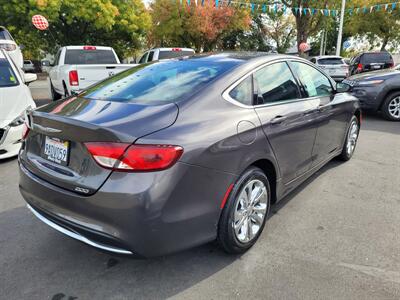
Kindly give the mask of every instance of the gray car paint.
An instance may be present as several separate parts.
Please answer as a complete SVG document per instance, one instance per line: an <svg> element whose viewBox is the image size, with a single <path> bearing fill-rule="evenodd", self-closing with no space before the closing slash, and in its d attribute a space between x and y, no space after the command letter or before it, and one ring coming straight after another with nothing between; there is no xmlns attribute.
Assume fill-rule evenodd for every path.
<svg viewBox="0 0 400 300"><path fill-rule="evenodd" d="M179 112L173 121L167 108L148 108L156 111L165 110L166 118L162 112L158 118L137 119L132 116L138 126L145 124L154 130L131 136L133 142L141 144L169 144L183 146L184 153L178 162L168 170L144 173L108 172L98 190L89 195L81 195L55 183L33 167L28 153L30 138L22 149L19 157L20 167L20 189L23 196L30 205L57 219L85 228L114 240L120 246L142 256L151 257L180 251L215 239L221 210L221 202L229 186L251 165L258 165L268 174L272 188L274 201L281 199L341 151L350 119L359 109L358 99L348 94L332 94L331 98L300 99L294 102L263 107L242 107L223 98L223 92L258 67L279 60L305 60L280 55L240 54L224 54L227 58L242 59L242 64L219 78L190 98L176 103ZM129 128L120 122L120 127L112 131L106 126L99 123L95 130L105 130L122 141L129 136ZM96 140L95 135L88 129L89 125L80 123L85 128L80 136L81 140ZM286 122L272 126L270 120L285 113L290 115ZM63 100L32 114L39 114L53 110L67 100ZM65 123L56 123L62 131L68 131L73 121L69 120ZM94 168L89 176L98 176L104 171ZM42 118L41 125L56 125ZM68 109L64 108L63 117L68 118ZM81 152L81 156L91 160L90 156ZM116 120L117 116L110 114Z"/></svg>

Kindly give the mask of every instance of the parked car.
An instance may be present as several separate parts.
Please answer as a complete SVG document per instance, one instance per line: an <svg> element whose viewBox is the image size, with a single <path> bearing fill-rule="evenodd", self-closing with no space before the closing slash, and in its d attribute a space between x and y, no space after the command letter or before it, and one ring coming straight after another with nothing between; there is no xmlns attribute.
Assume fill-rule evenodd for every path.
<svg viewBox="0 0 400 300"><path fill-rule="evenodd" d="M36 80L36 74L24 74L21 69L20 71L4 49L0 49L0 159L10 158L17 155L20 147L23 133L24 113L27 108L34 108L35 104L31 96L30 90L25 84Z"/></svg>
<svg viewBox="0 0 400 300"><path fill-rule="evenodd" d="M347 77L348 77L349 73L349 67L345 62L343 58L339 56L317 56L319 57L314 57L309 60L321 68L336 81L341 81Z"/></svg>
<svg viewBox="0 0 400 300"><path fill-rule="evenodd" d="M140 65L91 87L77 97L71 97L41 107L29 113L26 126L29 130L19 156L20 168L20 190L30 209L39 219L60 232L95 247L117 253L132 254L148 257L162 255L196 246L217 239L227 253L240 253L249 249L261 235L272 204L280 200L334 157L349 160L354 152L360 127L360 109L358 99L343 91L344 84L336 84L331 78L304 59L285 55L238 52L156 62L145 66Z"/></svg>
<svg viewBox="0 0 400 300"><path fill-rule="evenodd" d="M384 70L365 73L355 75L343 81L345 83L351 86L351 93L360 100L361 107L365 110L376 111L381 112L386 119L393 121L400 121L400 71L393 69Z"/></svg>
<svg viewBox="0 0 400 300"><path fill-rule="evenodd" d="M48 61L43 62L44 67L50 65L49 76L49 86L51 94L53 100L57 100L64 96L70 95L73 93L78 93L89 86L110 76L112 76L133 66L130 64L121 64L118 57L112 47L94 46L66 46L59 49L57 53L53 65Z"/></svg>
<svg viewBox="0 0 400 300"><path fill-rule="evenodd" d="M391 54L387 52L366 52L358 55L353 58L350 63L349 69L350 71L350 75L352 75L372 71L383 69L391 68L394 66L394 62L393 58Z"/></svg>
<svg viewBox="0 0 400 300"><path fill-rule="evenodd" d="M32 61L30 60L24 60L23 69L26 72L35 72L35 67Z"/></svg>
<svg viewBox="0 0 400 300"><path fill-rule="evenodd" d="M6 50L11 58L19 68L23 68L23 56L20 48L16 43L11 35L5 27L1 26L0 27L0 49L2 49Z"/></svg>
<svg viewBox="0 0 400 300"><path fill-rule="evenodd" d="M143 54L139 61L139 64L165 59L178 58L180 57L191 56L195 54L194 50L190 48L180 48L177 47L173 48L157 48L149 50Z"/></svg>

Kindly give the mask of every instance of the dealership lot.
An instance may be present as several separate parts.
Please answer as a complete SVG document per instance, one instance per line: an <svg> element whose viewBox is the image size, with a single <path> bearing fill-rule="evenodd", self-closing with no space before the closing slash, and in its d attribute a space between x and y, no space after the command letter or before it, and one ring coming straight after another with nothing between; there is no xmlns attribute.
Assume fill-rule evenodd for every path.
<svg viewBox="0 0 400 300"><path fill-rule="evenodd" d="M366 115L357 150L352 160L346 163L333 161L305 183L292 195L274 207L272 215L262 236L252 250L241 256L228 256L211 244L171 256L148 260L139 260L103 253L61 235L40 222L26 208L17 188L18 175L17 160L11 159L0 163L0 173L3 179L0 183L0 294L2 299L99 299L186 298L215 299L224 298L319 299L399 299L400 295L400 167L400 128L398 123L387 122L374 115Z"/></svg>

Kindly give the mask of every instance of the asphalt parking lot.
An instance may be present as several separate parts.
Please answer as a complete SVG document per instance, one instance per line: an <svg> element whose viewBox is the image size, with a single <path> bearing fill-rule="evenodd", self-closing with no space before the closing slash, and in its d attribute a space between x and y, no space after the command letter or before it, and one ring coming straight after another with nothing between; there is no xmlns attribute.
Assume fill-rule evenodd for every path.
<svg viewBox="0 0 400 300"><path fill-rule="evenodd" d="M28 211L18 191L18 172L16 158L0 162L0 267L0 299L160 299L164 298L189 299L253 298L260 299L400 299L400 123L387 122L374 115L366 115L355 156L347 163L332 161L287 198L273 208L273 213L259 241L249 252L241 256L228 256L211 243L207 245L170 256L147 260L137 260L126 257L118 257L98 251L62 235L43 224Z"/></svg>

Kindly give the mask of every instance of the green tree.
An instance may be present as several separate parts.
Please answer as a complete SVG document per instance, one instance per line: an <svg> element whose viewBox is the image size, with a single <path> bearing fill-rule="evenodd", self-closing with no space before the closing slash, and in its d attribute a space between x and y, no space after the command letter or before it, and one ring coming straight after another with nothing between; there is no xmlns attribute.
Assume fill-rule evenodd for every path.
<svg viewBox="0 0 400 300"><path fill-rule="evenodd" d="M26 46L25 52L37 55L39 50L55 53L59 46L88 44L105 45L113 46L120 56L132 54L140 48L151 22L150 16L141 0L21 0L0 0L0 18L19 42ZM41 32L35 29L31 23L31 17L35 14L43 14L50 22L50 31Z"/></svg>
<svg viewBox="0 0 400 300"><path fill-rule="evenodd" d="M340 7L340 0L323 0L319 1L311 0L282 0L282 3L292 10L295 17L297 37L297 43L298 47L302 42L307 42L310 36L314 36L322 29L322 25L324 18L328 18L321 14L319 10L328 7L331 9L335 8ZM305 13L299 10L295 10L295 8L312 8L316 9L312 15L309 11Z"/></svg>
<svg viewBox="0 0 400 300"><path fill-rule="evenodd" d="M400 37L400 13L399 8L392 11L391 6L390 4L387 11L382 5L377 11L377 8L371 12L364 13L363 10L358 13L353 12L352 16L346 16L345 31L346 34L356 37L360 37L365 36L373 48L379 46L382 51L386 49L389 43L397 43ZM386 3L389 1L370 1L352 0L351 5L355 7L364 7L364 5L369 6L381 3Z"/></svg>

